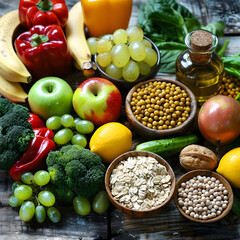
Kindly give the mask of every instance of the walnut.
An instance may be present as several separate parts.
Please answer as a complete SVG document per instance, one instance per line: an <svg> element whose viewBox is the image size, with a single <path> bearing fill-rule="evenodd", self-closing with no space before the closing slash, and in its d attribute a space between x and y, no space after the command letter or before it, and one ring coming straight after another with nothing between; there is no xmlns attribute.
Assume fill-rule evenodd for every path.
<svg viewBox="0 0 240 240"><path fill-rule="evenodd" d="M193 144L186 147L181 151L179 159L180 161L181 166L187 171L201 169L210 170L214 170L217 166L217 158L214 152L207 148L199 145L198 145Z"/></svg>

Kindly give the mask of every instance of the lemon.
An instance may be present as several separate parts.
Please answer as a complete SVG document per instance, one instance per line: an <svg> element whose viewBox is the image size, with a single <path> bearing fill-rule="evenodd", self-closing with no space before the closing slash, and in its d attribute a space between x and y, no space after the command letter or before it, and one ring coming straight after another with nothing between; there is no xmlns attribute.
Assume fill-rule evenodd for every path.
<svg viewBox="0 0 240 240"><path fill-rule="evenodd" d="M240 147L236 148L235 148L226 153L221 159L217 168L216 171L227 179L233 187L235 187L240 188Z"/></svg>
<svg viewBox="0 0 240 240"><path fill-rule="evenodd" d="M116 122L109 122L99 127L94 133L91 138L89 143L90 149L93 152L99 155L100 155L104 162L109 163L115 159L118 156L130 150L131 150L132 142L132 133L127 127L120 123Z"/></svg>

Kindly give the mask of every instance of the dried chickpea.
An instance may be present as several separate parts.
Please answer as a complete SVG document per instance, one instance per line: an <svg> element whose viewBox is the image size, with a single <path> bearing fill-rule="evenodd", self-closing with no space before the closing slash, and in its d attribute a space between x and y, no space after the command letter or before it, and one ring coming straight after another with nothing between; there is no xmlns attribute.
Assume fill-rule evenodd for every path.
<svg viewBox="0 0 240 240"><path fill-rule="evenodd" d="M190 99L186 91L182 89L178 86L176 84L158 81L147 83L138 88L133 94L130 104L134 115L138 121L142 123L143 125L153 129L168 129L173 128L182 124L189 116L191 110L190 105Z"/></svg>
<svg viewBox="0 0 240 240"><path fill-rule="evenodd" d="M234 98L238 95L240 88L240 80L236 77L225 72L223 75L221 87L219 91L219 95L220 94Z"/></svg>

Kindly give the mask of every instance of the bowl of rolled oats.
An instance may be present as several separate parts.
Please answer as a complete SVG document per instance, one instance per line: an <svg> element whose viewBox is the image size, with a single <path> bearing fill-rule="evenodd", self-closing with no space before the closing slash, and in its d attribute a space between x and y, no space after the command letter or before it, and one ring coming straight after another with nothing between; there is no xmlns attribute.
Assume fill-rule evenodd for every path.
<svg viewBox="0 0 240 240"><path fill-rule="evenodd" d="M233 194L231 186L225 178L219 174L213 171L207 170L194 170L188 172L178 179L174 194L174 201L180 213L185 217L194 222L207 223L218 221L227 215L231 209L233 202Z"/></svg>
<svg viewBox="0 0 240 240"><path fill-rule="evenodd" d="M158 212L169 202L173 195L175 188L176 181L175 179L175 175L171 167L163 158L156 154L145 151L130 151L119 156L110 164L106 172L105 179L105 184L107 193L110 200L115 207L126 214L138 217L148 217Z"/></svg>

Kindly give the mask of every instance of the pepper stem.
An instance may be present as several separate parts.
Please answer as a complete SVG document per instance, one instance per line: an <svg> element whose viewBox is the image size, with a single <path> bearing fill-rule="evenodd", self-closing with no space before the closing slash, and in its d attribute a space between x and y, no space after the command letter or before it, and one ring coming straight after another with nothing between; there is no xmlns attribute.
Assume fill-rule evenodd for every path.
<svg viewBox="0 0 240 240"><path fill-rule="evenodd" d="M53 7L53 5L51 1L49 0L40 0L40 1L36 3L37 8L41 11L45 12L50 11L52 11Z"/></svg>
<svg viewBox="0 0 240 240"><path fill-rule="evenodd" d="M42 43L47 42L49 41L48 37L45 35L40 35L35 33L35 35L34 33L31 37L32 40L31 45L33 47L38 46Z"/></svg>

